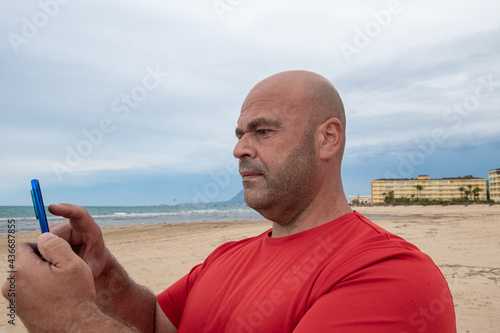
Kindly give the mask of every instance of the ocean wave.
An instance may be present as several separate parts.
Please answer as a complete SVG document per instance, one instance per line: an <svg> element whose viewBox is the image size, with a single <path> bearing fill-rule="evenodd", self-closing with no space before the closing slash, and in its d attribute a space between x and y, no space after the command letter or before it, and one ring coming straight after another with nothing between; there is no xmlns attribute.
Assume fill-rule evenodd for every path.
<svg viewBox="0 0 500 333"><path fill-rule="evenodd" d="M263 219L262 216L252 209L246 206L169 206L165 207L151 206L143 207L87 207L87 209L96 222L101 226L110 225L133 224L170 223L207 222L241 220L254 220ZM0 233L7 233L7 221L13 218L16 222L16 231L34 230L39 229L39 225L34 215L33 207L21 207L18 209L11 209L3 214L11 214L16 217L0 218ZM58 217L48 213L47 217L49 224L63 222L64 218Z"/></svg>

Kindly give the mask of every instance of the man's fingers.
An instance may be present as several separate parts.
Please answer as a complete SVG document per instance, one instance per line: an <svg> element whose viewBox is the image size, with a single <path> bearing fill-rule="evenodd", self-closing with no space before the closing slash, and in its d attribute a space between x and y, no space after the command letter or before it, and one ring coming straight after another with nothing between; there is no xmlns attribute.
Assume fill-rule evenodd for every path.
<svg viewBox="0 0 500 333"><path fill-rule="evenodd" d="M53 265L59 268L64 266L77 258L80 259L77 254L74 253L70 246L65 240L61 238L56 235L49 232L50 233L45 233L39 236L37 244L39 252L45 260L49 262Z"/></svg>
<svg viewBox="0 0 500 333"><path fill-rule="evenodd" d="M59 204L49 205L49 210L52 214L63 217L68 218L70 222L73 229L80 232L84 233L96 231L95 230L97 226L93 220L93 219L83 207L64 203ZM57 226L54 227L57 228Z"/></svg>
<svg viewBox="0 0 500 333"><path fill-rule="evenodd" d="M49 211L54 214L68 218L70 220L55 226L49 231L53 234L60 237L68 242L71 246L74 252L87 264L86 267L90 268L94 278L100 275L107 262L109 254L106 250L100 227L96 224L92 218L83 207L76 206L68 204L49 205ZM43 252L42 248L43 240L47 243L52 242L51 238L44 239L49 236L39 236L42 237L38 244L40 252L46 260L56 264L53 260L57 259L57 253L55 259L50 259Z"/></svg>
<svg viewBox="0 0 500 333"><path fill-rule="evenodd" d="M49 231L62 238L69 242L72 238L72 235L74 239L73 230L69 220L67 220L61 223L54 224L49 227Z"/></svg>
<svg viewBox="0 0 500 333"><path fill-rule="evenodd" d="M56 227L64 222L55 222L57 223L51 223L49 226L50 231L52 228Z"/></svg>
<svg viewBox="0 0 500 333"><path fill-rule="evenodd" d="M40 253L39 252L37 243L28 242L30 243L23 243L23 247L24 245L25 244L26 244L26 248L28 251L28 247L32 247L31 248L33 252L34 253L38 256L40 256Z"/></svg>
<svg viewBox="0 0 500 333"><path fill-rule="evenodd" d="M59 204L53 204L49 206L49 211L53 214L59 216L60 216L71 219L80 219L84 218L88 214L84 208L79 206L74 205L65 203L61 203Z"/></svg>

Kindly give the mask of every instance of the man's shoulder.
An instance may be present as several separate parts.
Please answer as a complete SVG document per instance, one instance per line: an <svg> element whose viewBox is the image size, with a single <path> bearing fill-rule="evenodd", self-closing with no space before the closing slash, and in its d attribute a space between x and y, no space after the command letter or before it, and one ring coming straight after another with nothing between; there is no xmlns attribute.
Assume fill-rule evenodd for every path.
<svg viewBox="0 0 500 333"><path fill-rule="evenodd" d="M262 242L265 237L267 237L271 230L268 230L263 233L259 235L246 238L240 240L232 241L227 242L220 245L208 256L213 259L213 258L218 257L222 255L236 251L244 251L250 248L256 247Z"/></svg>
<svg viewBox="0 0 500 333"><path fill-rule="evenodd" d="M375 260L383 260L392 257L421 257L427 260L428 256L421 252L418 247L401 237L390 232L379 226L358 212L353 212L344 222L339 228L335 229L335 221L331 221L330 232L324 233L323 237L331 237L336 239L338 250L336 254L337 259L343 258L337 261L342 263L342 259L346 261L358 260L368 262Z"/></svg>
<svg viewBox="0 0 500 333"><path fill-rule="evenodd" d="M396 235L389 232L358 213L354 212L349 221L343 226L341 236L336 229L330 233L324 233L322 237L326 243L336 244L336 250L332 255L321 273L323 279L335 283L366 273L372 276L384 276L388 278L399 276L404 276L410 281L417 270L419 274L435 276L439 270L430 257L418 249L415 245ZM332 237L337 237L334 242Z"/></svg>

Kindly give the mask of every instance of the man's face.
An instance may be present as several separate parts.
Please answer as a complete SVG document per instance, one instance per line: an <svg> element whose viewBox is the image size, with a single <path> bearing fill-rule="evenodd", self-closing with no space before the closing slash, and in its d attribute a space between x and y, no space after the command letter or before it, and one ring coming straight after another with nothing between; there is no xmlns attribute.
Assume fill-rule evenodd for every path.
<svg viewBox="0 0 500 333"><path fill-rule="evenodd" d="M306 114L300 109L301 105L291 105L284 95L258 93L249 95L243 105L236 130L236 134L239 140L234 149L233 155L239 159L240 168L244 189L244 197L247 204L265 216L267 211L271 209L277 212L290 209L300 203L311 189L315 168L315 158L314 131L308 127Z"/></svg>

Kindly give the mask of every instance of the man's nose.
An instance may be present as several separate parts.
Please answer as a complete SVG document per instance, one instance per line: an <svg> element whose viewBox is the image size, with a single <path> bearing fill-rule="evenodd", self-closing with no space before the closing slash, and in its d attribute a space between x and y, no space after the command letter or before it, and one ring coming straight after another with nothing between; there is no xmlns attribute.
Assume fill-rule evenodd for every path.
<svg viewBox="0 0 500 333"><path fill-rule="evenodd" d="M247 135L243 135L236 144L233 151L233 155L238 159L240 159L246 157L251 157L251 158L255 157L255 151L250 141L250 139Z"/></svg>

